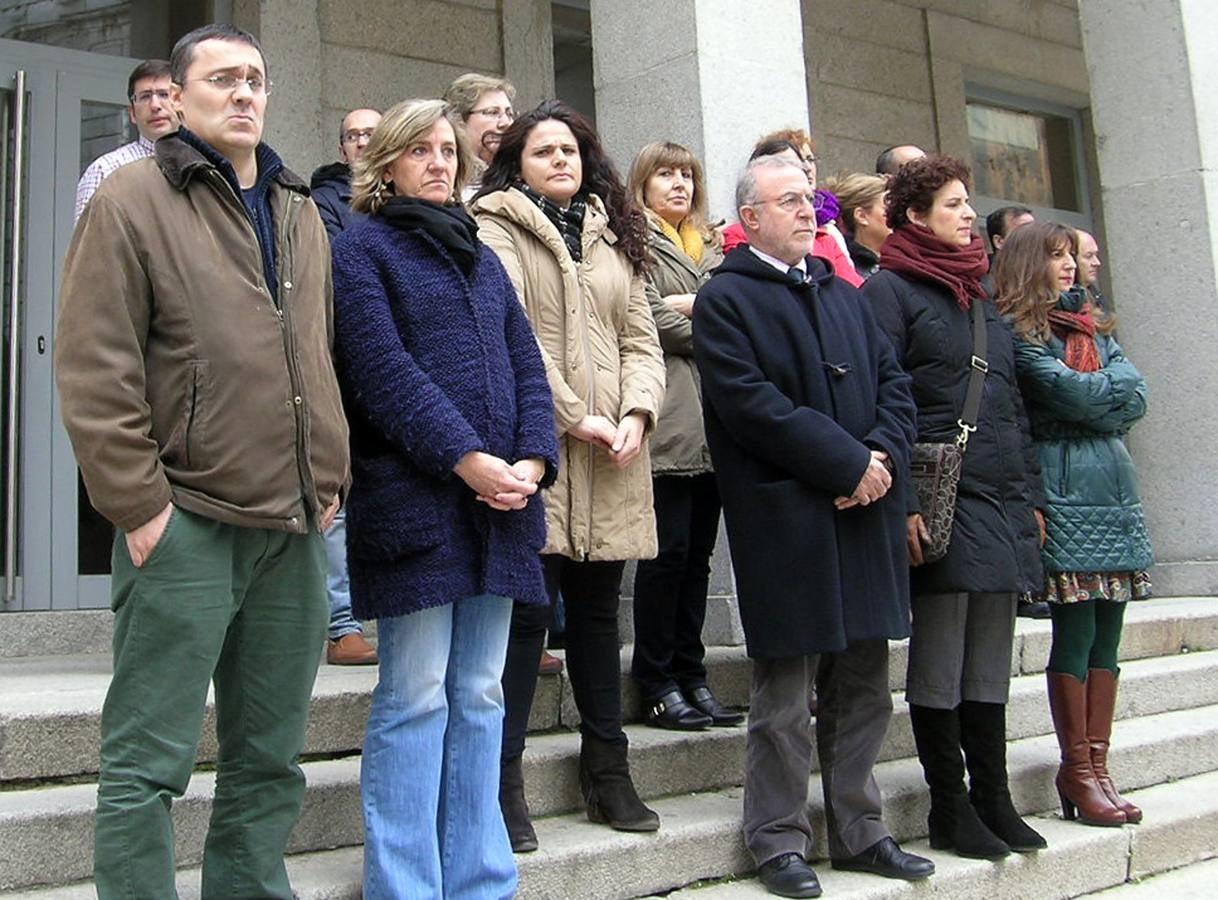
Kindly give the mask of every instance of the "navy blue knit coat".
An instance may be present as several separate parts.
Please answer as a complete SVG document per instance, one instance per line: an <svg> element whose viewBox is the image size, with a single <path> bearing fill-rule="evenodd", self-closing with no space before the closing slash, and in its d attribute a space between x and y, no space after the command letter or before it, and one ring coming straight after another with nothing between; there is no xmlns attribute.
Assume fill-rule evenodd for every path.
<svg viewBox="0 0 1218 900"><path fill-rule="evenodd" d="M476 500L474 492L451 470L467 451L481 450L509 461L537 457L547 461L543 487L553 481L558 465L553 406L543 364L531 327L497 255L481 245L473 273L467 279L441 244L422 231L403 231L373 216L356 222L333 241L337 370L351 427L352 477L346 512L349 569L354 615L364 619L392 617L478 595L493 594L536 605L547 601L538 554L546 539L542 496L534 496L522 511L497 511Z"/></svg>

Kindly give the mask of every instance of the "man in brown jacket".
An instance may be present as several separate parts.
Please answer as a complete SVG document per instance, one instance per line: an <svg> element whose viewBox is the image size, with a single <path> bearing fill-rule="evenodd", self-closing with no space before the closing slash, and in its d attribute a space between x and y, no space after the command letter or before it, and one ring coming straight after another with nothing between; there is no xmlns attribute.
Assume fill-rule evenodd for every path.
<svg viewBox="0 0 1218 900"><path fill-rule="evenodd" d="M214 679L219 743L215 795L203 863L203 897L292 897L282 857L304 793L298 757L326 623L324 528L334 516L348 468L346 428L331 360L332 304L327 237L304 185L260 139L269 85L264 55L253 37L227 25L208 25L183 37L173 49L171 100L185 127L157 142L154 157L124 166L102 184L80 219L65 265L56 347L57 376L64 417L92 503L118 530L113 552L114 674L103 710L94 875L99 897L175 897L171 798L182 795L191 774L210 682Z"/></svg>

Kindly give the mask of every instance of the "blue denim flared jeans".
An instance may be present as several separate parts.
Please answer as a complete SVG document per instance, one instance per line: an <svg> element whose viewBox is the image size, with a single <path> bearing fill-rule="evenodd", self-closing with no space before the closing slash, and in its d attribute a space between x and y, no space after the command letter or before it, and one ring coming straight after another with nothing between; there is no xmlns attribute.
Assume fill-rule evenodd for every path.
<svg viewBox="0 0 1218 900"><path fill-rule="evenodd" d="M374 692L363 752L361 780L365 823L364 896L370 900L438 899L493 900L512 897L517 885L516 867L498 803L499 757L503 717L502 677L512 605L508 598L479 596L398 617L382 619L378 622L379 682Z"/></svg>

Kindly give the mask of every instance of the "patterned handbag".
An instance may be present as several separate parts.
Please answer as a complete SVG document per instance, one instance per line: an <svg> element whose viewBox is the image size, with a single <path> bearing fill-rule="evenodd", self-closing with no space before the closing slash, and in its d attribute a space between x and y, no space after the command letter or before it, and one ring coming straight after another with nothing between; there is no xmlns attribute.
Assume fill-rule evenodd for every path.
<svg viewBox="0 0 1218 900"><path fill-rule="evenodd" d="M988 371L987 353L987 334L984 316L980 311L981 300L975 300L971 303L974 346L970 366L971 371L963 411L957 422L960 430L954 442L944 443L916 443L911 454L910 474L919 500L923 520L930 537L923 547L924 563L934 562L946 556L953 529L958 487L965 453L970 435L976 430L985 377Z"/></svg>

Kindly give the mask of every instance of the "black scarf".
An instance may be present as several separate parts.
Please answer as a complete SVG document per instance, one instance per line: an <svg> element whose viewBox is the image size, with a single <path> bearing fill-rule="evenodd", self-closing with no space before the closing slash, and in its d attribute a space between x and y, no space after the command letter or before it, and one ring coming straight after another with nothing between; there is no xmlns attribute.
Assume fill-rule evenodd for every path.
<svg viewBox="0 0 1218 900"><path fill-rule="evenodd" d="M565 210L551 200L522 182L513 185L539 207L549 220L554 224L567 247L574 262L580 262L582 257L582 229L586 208L586 200L576 195Z"/></svg>
<svg viewBox="0 0 1218 900"><path fill-rule="evenodd" d="M417 198L396 196L389 199L381 208L378 214L401 231L420 230L437 240L449 253L460 270L467 276L472 274L477 260L480 243L477 237L478 226L462 206L445 206Z"/></svg>

